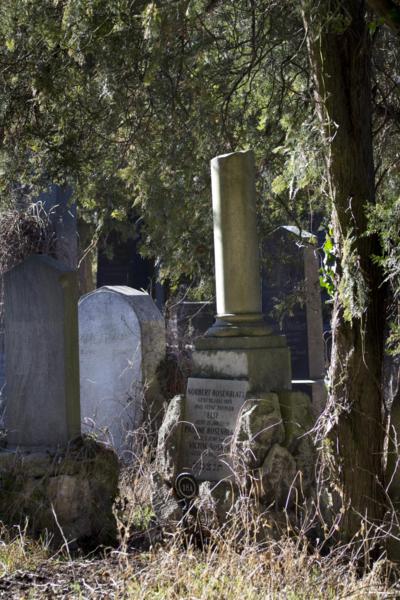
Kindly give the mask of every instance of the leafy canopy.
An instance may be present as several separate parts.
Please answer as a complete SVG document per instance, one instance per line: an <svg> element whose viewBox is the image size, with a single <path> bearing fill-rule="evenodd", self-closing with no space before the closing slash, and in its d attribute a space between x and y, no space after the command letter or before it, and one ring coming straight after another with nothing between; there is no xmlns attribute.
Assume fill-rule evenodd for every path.
<svg viewBox="0 0 400 600"><path fill-rule="evenodd" d="M263 237L284 223L308 230L316 229L315 213L329 213L330 206L323 175L319 129L315 118L302 22L296 6L289 2L233 0L178 0L171 2L140 0L3 0L0 7L0 193L3 207L33 196L53 182L68 183L73 187L82 217L99 228L132 228L132 218L143 225L143 253L157 258L163 276L176 283L183 278L203 288L212 270L209 160L218 153L252 147L257 157L260 226ZM380 203L371 224L385 236L385 265L392 275L398 235L398 163L399 103L397 85L398 44L377 19L372 18L370 32L374 39L374 86L377 178Z"/></svg>

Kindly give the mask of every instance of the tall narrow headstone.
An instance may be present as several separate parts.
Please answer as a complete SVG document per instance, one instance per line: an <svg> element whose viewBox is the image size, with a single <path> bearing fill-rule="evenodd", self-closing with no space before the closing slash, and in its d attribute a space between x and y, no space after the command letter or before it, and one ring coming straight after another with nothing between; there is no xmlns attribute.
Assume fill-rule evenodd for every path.
<svg viewBox="0 0 400 600"><path fill-rule="evenodd" d="M49 216L55 238L52 256L61 262L68 268L73 270L77 268L78 256L78 242L77 229L76 206L71 200L71 189L67 186L52 185L47 191L40 194L37 200L43 204L43 208ZM0 431L3 427L2 413L5 409L6 397L6 392L4 334L4 311L2 305L2 281L0 281ZM26 204L21 204L20 209L26 210Z"/></svg>
<svg viewBox="0 0 400 600"><path fill-rule="evenodd" d="M203 338L198 338L195 344L193 375L211 379L248 379L250 393L266 392L282 389L289 389L291 379L289 351L284 336L271 335L272 329L265 324L262 309L261 280L257 229L254 154L250 151L242 151L215 157L211 164L216 290L216 321Z"/></svg>
<svg viewBox="0 0 400 600"><path fill-rule="evenodd" d="M79 303L80 354L81 397L82 423L85 431L94 433L101 439L112 444L120 455L132 447L132 434L142 423L144 413L152 412L150 404L160 405L160 395L158 390L156 370L165 353L165 330L164 319L151 298L148 294L125 286L105 286L82 297Z"/></svg>
<svg viewBox="0 0 400 600"><path fill-rule="evenodd" d="M78 261L77 213L76 204L71 201L72 191L70 187L66 186L52 185L47 192L40 194L39 199L48 213L54 229L55 238L55 257L71 269L76 269Z"/></svg>
<svg viewBox="0 0 400 600"><path fill-rule="evenodd" d="M232 442L240 412L248 398L264 398L268 393L268 410L270 414L279 415L279 396L271 392L290 389L290 354L283 336L271 335L272 329L265 324L262 307L261 280L257 229L254 156L250 150L219 156L211 161L217 313L215 323L207 332L205 337L196 339L193 357L193 370L186 396L185 421L191 422L192 415L196 415L196 424L201 423L198 410L193 412L193 404L200 405L195 395L188 393L192 389L203 389L207 381L207 395L200 396L203 406L203 426L206 437L195 441L185 425L182 441L185 456L196 456L192 446L204 444L203 454L208 456L208 461L194 467L200 479L221 480L220 474L228 471L222 466L231 464L226 449ZM279 421L278 417L271 428L271 433Z"/></svg>
<svg viewBox="0 0 400 600"><path fill-rule="evenodd" d="M325 362L326 354L324 335L318 252L315 247L305 242L294 232L283 227L278 229L264 241L263 250L265 262L263 284L263 302L264 310L274 331L279 332L280 328L285 335L291 351L292 374L293 378L292 384L294 389L309 394L312 399L314 417L322 413L326 400L326 392L324 379L326 368ZM277 305L283 308L279 325L271 319Z"/></svg>
<svg viewBox="0 0 400 600"><path fill-rule="evenodd" d="M78 329L77 310L77 282L76 273L52 258L35 254L5 274L4 281L6 371L6 384L7 388L5 418L8 445L22 447L56 447L65 445L80 434Z"/></svg>
<svg viewBox="0 0 400 600"><path fill-rule="evenodd" d="M319 264L316 252L312 247L306 247L303 249L304 261L305 293L305 303L307 323L307 348L308 352L309 378L315 380L323 378L326 370L325 359L325 352L323 332L323 324L321 294L321 289L319 279Z"/></svg>

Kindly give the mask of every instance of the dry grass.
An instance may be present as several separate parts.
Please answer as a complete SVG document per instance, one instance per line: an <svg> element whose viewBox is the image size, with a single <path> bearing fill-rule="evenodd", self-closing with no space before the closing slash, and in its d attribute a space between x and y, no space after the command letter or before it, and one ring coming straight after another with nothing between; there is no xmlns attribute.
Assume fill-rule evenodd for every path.
<svg viewBox="0 0 400 600"><path fill-rule="evenodd" d="M36 541L31 539L26 535L26 531L17 526L11 530L3 526L0 529L0 577L4 577L12 574L21 569L33 569L44 560L48 558L47 544L43 541Z"/></svg>
<svg viewBox="0 0 400 600"><path fill-rule="evenodd" d="M133 458L134 468L125 468L121 480L121 491L116 510L121 540L118 548L87 556L79 555L72 556L65 550L54 553L45 539L33 542L22 529L0 529L0 598L36 599L49 598L78 599L187 600L284 600L375 599L400 597L397 566L386 559L384 552L373 562L369 560L369 551L380 535L372 529L365 530L353 545L333 545L332 532L340 523L340 518L318 541L314 527L317 516L309 507L300 530L294 530L284 518L278 536L269 513L259 516L252 508L252 501L243 495L239 509L227 521L225 526L208 531L208 539L201 546L197 535L188 538L187 532L181 530L172 535L162 535L152 513L150 481L154 463L149 449L149 439L144 431L137 431L137 453Z"/></svg>
<svg viewBox="0 0 400 600"><path fill-rule="evenodd" d="M46 540L35 542L29 539L25 532L16 529L12 532L2 529L0 549L0 598L56 598L75 599L97 598L147 600L233 600L280 599L285 600L391 598L400 597L400 587L395 566L382 557L369 566L363 563L363 551L371 546L371 540L352 546L335 546L323 557L324 544L317 542L311 545L304 529L295 533L288 527L279 537L264 535L270 528L268 514L261 519L249 518L246 503L224 528L212 530L207 544L200 548L196 540L188 540L182 531L163 539L154 524L149 499L149 485L152 463L145 455L138 468L125 472L122 480L119 512L121 539L120 547L96 556L71 556L65 553L51 554Z"/></svg>
<svg viewBox="0 0 400 600"><path fill-rule="evenodd" d="M350 598L399 598L400 592L392 565L384 560L377 561L369 572L360 577L355 563L345 560L342 550L332 552L329 557L321 557L317 551L310 553L305 542L285 537L261 549L257 545L244 547L238 552L226 538L220 538L215 545L200 550L182 545L181 540L177 537L146 551L113 551L105 558L77 558L71 561L62 556L49 556L45 547L30 542L23 538L11 540L2 547L3 576L0 582L0 595L11 598L122 598L140 600L168 600L189 599L198 600L273 599L278 598L294 600Z"/></svg>
<svg viewBox="0 0 400 600"><path fill-rule="evenodd" d="M42 202L37 202L28 206L25 210L9 209L0 212L0 237L1 241L0 250L0 275L4 274L8 270L32 254L46 254L51 255L54 248L55 240L55 236L51 222L51 215L46 211Z"/></svg>

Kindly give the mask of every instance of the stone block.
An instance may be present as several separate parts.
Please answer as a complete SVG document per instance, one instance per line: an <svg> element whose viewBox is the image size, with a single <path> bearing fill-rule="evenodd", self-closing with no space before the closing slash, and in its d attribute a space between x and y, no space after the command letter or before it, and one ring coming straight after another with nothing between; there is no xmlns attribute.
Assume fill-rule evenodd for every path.
<svg viewBox="0 0 400 600"><path fill-rule="evenodd" d="M312 430L314 424L314 420L312 412L311 401L308 395L300 392L288 391L280 391L279 394L280 407L285 429L285 437L284 444L290 451L294 451L303 436Z"/></svg>
<svg viewBox="0 0 400 600"><path fill-rule="evenodd" d="M285 432L283 427L278 395L273 393L267 393L262 396L255 397L247 397L240 413L233 443L233 453L237 458L239 465L251 470L260 467L264 461L271 447L276 443L282 443L285 436Z"/></svg>
<svg viewBox="0 0 400 600"><path fill-rule="evenodd" d="M185 416L180 461L181 470L191 470L200 481L219 481L226 478L232 478L231 446L237 423L239 413L245 401L248 385L247 381L239 380L210 379L200 378L189 378L185 400Z"/></svg>
<svg viewBox="0 0 400 600"><path fill-rule="evenodd" d="M233 481L222 480L216 483L214 482L202 482L199 487L199 495L196 501L195 505L201 516L201 523L210 529L214 527L222 527L226 522L228 515L234 512L239 495L237 486Z"/></svg>
<svg viewBox="0 0 400 600"><path fill-rule="evenodd" d="M174 492L173 485L162 477L160 473L154 472L152 475L151 486L152 502L152 506L158 522L164 531L174 531L178 524L183 519L182 505L178 500Z"/></svg>
<svg viewBox="0 0 400 600"><path fill-rule="evenodd" d="M79 304L81 407L83 428L85 432L95 434L99 439L111 444L121 456L134 448L133 433L142 424L144 417L152 418L160 411L163 401L159 388L156 370L165 353L165 326L163 317L148 294L125 286L105 286L82 297Z"/></svg>
<svg viewBox="0 0 400 600"><path fill-rule="evenodd" d="M326 405L327 397L327 386L324 379L317 379L315 380L292 380L292 387L293 391L303 392L310 397L312 405L312 413L315 422L323 411Z"/></svg>
<svg viewBox="0 0 400 600"><path fill-rule="evenodd" d="M296 483L296 487L298 491L298 497L306 497L310 495L315 481L316 451L313 440L312 434L315 418L313 413L311 399L307 394L297 391L281 391L279 395L281 411L285 430L285 439L283 444L291 453L295 461L297 474Z"/></svg>
<svg viewBox="0 0 400 600"><path fill-rule="evenodd" d="M296 497L296 488L297 470L295 460L288 450L276 443L269 452L260 470L260 499L263 504L267 506L272 505L274 509L290 508Z"/></svg>
<svg viewBox="0 0 400 600"><path fill-rule="evenodd" d="M34 452L5 450L0 452L0 518L4 523L24 525L27 518L30 533L36 536L48 534L52 540L53 546L60 546L66 541L73 546L81 546L86 549L93 549L100 545L108 545L116 542L117 531L115 518L113 512L113 504L118 492L119 465L116 453L91 439L78 441L66 451Z"/></svg>
<svg viewBox="0 0 400 600"><path fill-rule="evenodd" d="M182 438L185 410L185 399L183 395L178 395L173 398L169 404L162 424L158 434L158 439L156 461L157 470L163 480L169 481L172 486L178 473L180 461L181 440Z"/></svg>
<svg viewBox="0 0 400 600"><path fill-rule="evenodd" d="M247 379L249 383L249 392L254 394L281 390L290 389L291 381L290 354L284 336L240 337L202 338L196 341L196 350L193 354L193 368L192 375L211 378L240 379Z"/></svg>
<svg viewBox="0 0 400 600"><path fill-rule="evenodd" d="M63 446L80 434L78 332L77 309L77 273L70 270L61 263L47 256L37 255L30 257L4 275L5 305L6 394L5 426L9 445L25 447L52 447Z"/></svg>
<svg viewBox="0 0 400 600"><path fill-rule="evenodd" d="M201 535L206 536L208 530L214 527L220 527L226 522L227 516L234 508L239 495L237 486L230 481L210 482L200 482L198 496L194 499L185 526L195 531L200 522L202 528ZM152 506L158 522L164 532L176 532L177 528L184 525L184 503L177 498L173 486L161 478L160 474L155 472L152 477Z"/></svg>
<svg viewBox="0 0 400 600"><path fill-rule="evenodd" d="M305 498L310 496L315 482L316 476L317 456L315 447L311 435L307 435L302 437L293 453L293 457L295 461L298 475L296 486L299 491L299 494Z"/></svg>

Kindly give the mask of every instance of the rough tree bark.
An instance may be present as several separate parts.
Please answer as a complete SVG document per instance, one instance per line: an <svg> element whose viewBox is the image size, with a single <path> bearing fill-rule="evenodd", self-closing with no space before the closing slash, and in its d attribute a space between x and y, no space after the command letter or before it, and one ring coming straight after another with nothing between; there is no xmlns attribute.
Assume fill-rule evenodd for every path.
<svg viewBox="0 0 400 600"><path fill-rule="evenodd" d="M385 433L383 404L381 384L384 341L385 301L385 288L381 271L373 262L372 255L380 252L376 237L365 235L367 227L366 207L375 201L375 190L372 133L370 38L365 19L365 0L322 0L318 3L302 0L303 18L307 33L308 47L314 82L316 106L323 128L325 139L329 191L332 202L332 222L337 270L336 274L333 319L333 342L330 372L330 389L326 416L339 489L346 508L342 523L342 538L349 539L356 534L364 517L370 522L381 523L385 509L383 486L383 452Z"/></svg>

